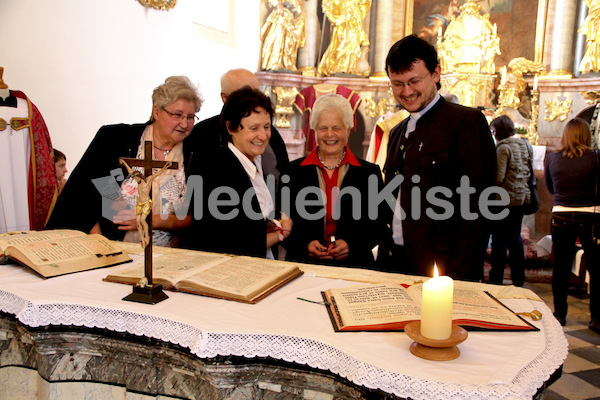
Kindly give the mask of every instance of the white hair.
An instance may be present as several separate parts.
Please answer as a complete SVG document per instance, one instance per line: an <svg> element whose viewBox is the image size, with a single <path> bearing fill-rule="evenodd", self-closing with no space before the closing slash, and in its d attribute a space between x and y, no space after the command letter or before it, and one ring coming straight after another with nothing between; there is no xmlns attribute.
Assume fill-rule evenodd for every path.
<svg viewBox="0 0 600 400"><path fill-rule="evenodd" d="M327 94L317 99L313 106L310 122L310 127L315 130L321 114L324 110L336 110L339 114L343 121L345 129L352 129L354 126L354 114L349 101L344 97L338 94Z"/></svg>

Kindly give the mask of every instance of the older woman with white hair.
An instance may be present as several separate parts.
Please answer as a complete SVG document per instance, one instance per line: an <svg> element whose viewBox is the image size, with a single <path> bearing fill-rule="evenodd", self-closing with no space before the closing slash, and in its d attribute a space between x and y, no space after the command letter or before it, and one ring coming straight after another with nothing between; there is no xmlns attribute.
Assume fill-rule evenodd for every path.
<svg viewBox="0 0 600 400"><path fill-rule="evenodd" d="M376 165L357 158L350 150L347 144L354 122L353 111L347 99L337 94L321 96L314 104L310 123L317 136L317 148L306 157L292 162L280 177L280 207L294 220L294 229L285 243L287 252L286 259L290 260L349 266L372 267L374 263L372 248L377 245L383 231L382 206L377 204L369 204L369 192L379 192L383 186L381 171Z"/></svg>

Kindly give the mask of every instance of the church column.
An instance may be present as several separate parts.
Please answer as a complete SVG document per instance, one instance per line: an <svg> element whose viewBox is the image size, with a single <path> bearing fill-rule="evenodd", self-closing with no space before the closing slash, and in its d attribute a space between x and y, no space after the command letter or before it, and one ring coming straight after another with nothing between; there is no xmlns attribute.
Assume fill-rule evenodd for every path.
<svg viewBox="0 0 600 400"><path fill-rule="evenodd" d="M374 49L373 70L372 76L377 77L386 77L386 58L392 43L393 17L393 0L377 0L376 11L376 22L375 43L371 43L371 49Z"/></svg>
<svg viewBox="0 0 600 400"><path fill-rule="evenodd" d="M573 69L575 77L579 77L581 74L579 70L579 65L583 57L585 50L586 40L586 36L578 33L576 33L576 40L574 52L574 62ZM577 20L575 28L578 30L583 24L587 15L589 10L585 1L586 0L579 0Z"/></svg>
<svg viewBox="0 0 600 400"><path fill-rule="evenodd" d="M554 26L552 42L551 66L551 74L556 75L571 75L573 65L574 35L576 31L575 25L577 13L577 0L558 0L555 6Z"/></svg>
<svg viewBox="0 0 600 400"><path fill-rule="evenodd" d="M318 1L314 0L304 0L305 10L305 30L306 34L305 39L305 45L299 49L297 65L300 71L302 71L303 75L316 76L317 54L320 34L320 30L317 13L317 9Z"/></svg>

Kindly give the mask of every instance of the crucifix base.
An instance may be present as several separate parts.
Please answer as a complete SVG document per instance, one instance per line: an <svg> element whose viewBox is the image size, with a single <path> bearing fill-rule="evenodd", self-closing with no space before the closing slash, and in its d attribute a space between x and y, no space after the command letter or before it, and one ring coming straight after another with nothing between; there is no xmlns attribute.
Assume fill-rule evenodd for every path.
<svg viewBox="0 0 600 400"><path fill-rule="evenodd" d="M142 303L151 304L155 304L161 302L169 297L163 292L162 285L156 284L151 285L147 285L143 287L139 285L135 285L133 288L133 293L123 298L122 300Z"/></svg>

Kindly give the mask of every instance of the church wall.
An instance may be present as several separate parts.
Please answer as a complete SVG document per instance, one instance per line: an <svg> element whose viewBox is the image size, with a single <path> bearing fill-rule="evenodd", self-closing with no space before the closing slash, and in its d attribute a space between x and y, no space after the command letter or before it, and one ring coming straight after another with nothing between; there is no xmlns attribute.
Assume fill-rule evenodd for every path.
<svg viewBox="0 0 600 400"><path fill-rule="evenodd" d="M257 71L260 51L260 28L259 1L233 0L215 2L208 0L179 0L173 10L163 11L145 7L136 0L105 0L97 2L74 0L49 1L41 0L2 1L0 8L3 20L0 38L0 66L4 67L4 80L10 89L23 91L39 109L49 129L53 145L67 155L69 169L73 168L100 127L105 124L146 122L151 114L151 91L170 75L185 75L198 85L206 104L198 115L202 119L218 113L221 107L219 77L228 69L240 67Z"/></svg>

